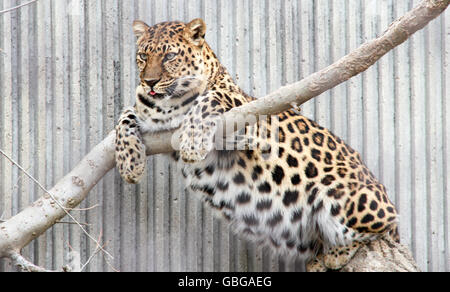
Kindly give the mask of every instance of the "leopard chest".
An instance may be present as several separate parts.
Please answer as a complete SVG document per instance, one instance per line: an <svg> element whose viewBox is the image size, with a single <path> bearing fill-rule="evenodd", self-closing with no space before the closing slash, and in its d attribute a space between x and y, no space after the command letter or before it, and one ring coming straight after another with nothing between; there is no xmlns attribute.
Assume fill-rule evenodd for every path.
<svg viewBox="0 0 450 292"><path fill-rule="evenodd" d="M316 252L323 240L320 232L316 232L319 227L330 239L343 243L349 241L341 231L341 226L337 219L325 215L326 210L330 208L325 200L320 207L320 211L314 204L308 204L308 196L303 189L286 189L284 185L276 186L265 184L265 178L274 174L269 168L254 166L251 160L246 160L244 154L238 151L225 153L218 151L212 151L203 162L191 164L180 163L181 170L185 180L186 187L190 192L198 195L231 223L234 231L262 244L269 244L277 253L290 255L306 259ZM286 197L286 192L292 192L291 197Z"/></svg>

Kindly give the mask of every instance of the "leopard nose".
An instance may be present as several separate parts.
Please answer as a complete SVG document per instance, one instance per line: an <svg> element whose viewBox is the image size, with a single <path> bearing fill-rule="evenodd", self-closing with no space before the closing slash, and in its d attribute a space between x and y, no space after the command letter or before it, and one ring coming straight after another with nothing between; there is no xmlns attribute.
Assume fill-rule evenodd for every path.
<svg viewBox="0 0 450 292"><path fill-rule="evenodd" d="M144 81L149 87L153 89L153 87L161 80L159 79L148 79L144 80Z"/></svg>

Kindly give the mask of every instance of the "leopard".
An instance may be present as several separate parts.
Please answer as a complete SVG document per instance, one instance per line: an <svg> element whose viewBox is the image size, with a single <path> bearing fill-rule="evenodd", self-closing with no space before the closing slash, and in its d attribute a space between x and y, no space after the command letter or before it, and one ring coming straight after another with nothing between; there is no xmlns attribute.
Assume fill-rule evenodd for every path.
<svg viewBox="0 0 450 292"><path fill-rule="evenodd" d="M305 260L307 271L333 271L342 269L363 245L385 236L398 242L398 215L395 207L389 199L386 189L365 165L360 154L329 130L301 114L301 110L293 108L244 126L232 147L218 147L221 117L230 110L252 102L257 98L244 93L205 40L206 24L200 17L189 22L169 21L150 26L139 20L134 21L133 30L136 37L136 62L139 73L135 104L124 109L116 124L115 158L118 171L125 182L137 184L144 174L147 156L143 136L176 129L180 131L178 149L167 155L179 166L187 192L196 194L230 224L235 232L252 241L269 247L277 254L286 258Z"/></svg>

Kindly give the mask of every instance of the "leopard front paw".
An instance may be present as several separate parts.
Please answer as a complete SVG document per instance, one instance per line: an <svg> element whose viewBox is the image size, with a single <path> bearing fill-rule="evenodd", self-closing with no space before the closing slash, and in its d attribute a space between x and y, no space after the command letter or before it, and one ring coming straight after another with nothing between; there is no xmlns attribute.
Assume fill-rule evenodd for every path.
<svg viewBox="0 0 450 292"><path fill-rule="evenodd" d="M216 126L215 122L205 123L194 125L187 123L183 126L183 130L181 135L180 152L180 156L184 162L190 163L194 163L199 162L205 159L209 152L213 151L214 145L214 137Z"/></svg>
<svg viewBox="0 0 450 292"><path fill-rule="evenodd" d="M181 139L180 150L180 156L184 162L189 163L194 163L199 162L205 159L208 154L213 148L213 141L208 141L204 139L199 135L195 136L197 137L187 135L182 135Z"/></svg>
<svg viewBox="0 0 450 292"><path fill-rule="evenodd" d="M180 156L184 162L189 163L194 163L199 162L205 159L208 153L208 151L202 150L197 150L187 149L185 150L181 149L180 152Z"/></svg>
<svg viewBox="0 0 450 292"><path fill-rule="evenodd" d="M138 129L138 123L135 112L133 108L127 108L122 114L116 127L115 152L115 159L118 170L122 178L129 183L134 184L138 183L145 173L146 159L146 148L142 141L140 133Z"/></svg>

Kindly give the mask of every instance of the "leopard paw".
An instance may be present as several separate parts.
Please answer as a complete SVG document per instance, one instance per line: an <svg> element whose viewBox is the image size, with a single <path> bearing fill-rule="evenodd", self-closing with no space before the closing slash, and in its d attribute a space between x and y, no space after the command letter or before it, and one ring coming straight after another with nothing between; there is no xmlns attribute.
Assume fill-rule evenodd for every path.
<svg viewBox="0 0 450 292"><path fill-rule="evenodd" d="M188 149L190 150L182 150L184 149L180 150L180 156L184 162L189 163L194 163L199 162L205 159L208 153L208 151L202 150L194 150Z"/></svg>
<svg viewBox="0 0 450 292"><path fill-rule="evenodd" d="M181 139L180 150L180 156L184 162L189 163L194 163L199 162L205 159L208 154L213 148L213 141L207 141L200 136L202 135L197 135L197 137L186 135L182 135Z"/></svg>
<svg viewBox="0 0 450 292"><path fill-rule="evenodd" d="M306 266L306 271L309 272L325 272L328 270L326 266L323 264L323 260L322 256L319 255L319 256L309 261Z"/></svg>
<svg viewBox="0 0 450 292"><path fill-rule="evenodd" d="M351 245L347 246L340 247L336 247L331 249L324 255L323 260L324 265L329 269L334 270L338 270L344 267L353 257L359 249L361 247L361 243L357 242L353 242Z"/></svg>
<svg viewBox="0 0 450 292"><path fill-rule="evenodd" d="M145 172L146 156L146 148L142 141L138 128L138 121L135 113L134 108L127 108L122 114L116 127L115 154L116 164L122 178L129 183L134 184L138 183Z"/></svg>
<svg viewBox="0 0 450 292"><path fill-rule="evenodd" d="M180 156L185 162L189 163L193 163L201 161L205 159L209 152L213 151L214 145L214 136L216 129L216 121L206 121L201 123L193 124L191 120L187 119L183 125L182 130L180 148Z"/></svg>

